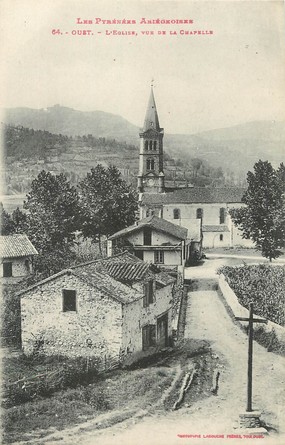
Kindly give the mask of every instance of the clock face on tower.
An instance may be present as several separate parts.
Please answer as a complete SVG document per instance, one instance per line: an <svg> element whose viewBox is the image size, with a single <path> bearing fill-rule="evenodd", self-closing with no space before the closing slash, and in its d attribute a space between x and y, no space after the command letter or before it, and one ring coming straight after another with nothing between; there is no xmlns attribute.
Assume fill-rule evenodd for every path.
<svg viewBox="0 0 285 445"><path fill-rule="evenodd" d="M151 178L147 180L147 185L149 186L153 186L154 184L154 180Z"/></svg>

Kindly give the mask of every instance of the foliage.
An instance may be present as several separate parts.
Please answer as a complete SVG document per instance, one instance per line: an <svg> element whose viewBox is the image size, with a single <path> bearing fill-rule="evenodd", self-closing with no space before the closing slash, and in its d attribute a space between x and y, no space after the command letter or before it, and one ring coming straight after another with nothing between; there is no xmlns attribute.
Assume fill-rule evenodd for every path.
<svg viewBox="0 0 285 445"><path fill-rule="evenodd" d="M25 403L41 396L47 397L57 391L67 388L74 388L80 385L86 385L98 379L97 362L95 359L87 359L82 357L74 358L68 358L60 356L51 357L35 356L26 357L22 355L9 359L4 359L3 366L4 375L6 375L5 383L3 389L3 405L7 407L20 404ZM13 366L17 366L17 375L13 370ZM14 382L11 377L16 378Z"/></svg>
<svg viewBox="0 0 285 445"><path fill-rule="evenodd" d="M285 185L284 178L284 166L282 163L276 171L269 162L260 160L254 166L254 172L248 172L247 178L248 184L248 188L241 201L247 206L237 209L232 209L230 212L234 222L243 232L243 238L252 239L255 244L257 249L260 250L263 256L270 259L276 258L282 254L281 250L285 245L285 212L284 189Z"/></svg>
<svg viewBox="0 0 285 445"><path fill-rule="evenodd" d="M20 291L20 288L16 286L6 286L2 285L2 292L1 327L1 333L2 345L12 345L16 346L21 344L21 318L20 301L20 297L16 294L16 290Z"/></svg>
<svg viewBox="0 0 285 445"><path fill-rule="evenodd" d="M0 211L1 215L0 220L1 226L0 224L1 235L5 236L8 235L15 233L15 230L14 223L10 215L5 210L3 206L2 202L0 202Z"/></svg>
<svg viewBox="0 0 285 445"><path fill-rule="evenodd" d="M10 156L15 157L20 160L24 158L44 158L49 149L57 148L59 145L64 151L67 146L70 137L61 134L57 135L51 133L47 131L37 130L26 128L22 126L5 125L4 130L5 152L6 156Z"/></svg>
<svg viewBox="0 0 285 445"><path fill-rule="evenodd" d="M27 224L28 224L27 234L40 253L51 252L58 250L65 252L69 245L73 242L78 225L79 204L77 191L67 180L63 174L57 175L52 174L43 170L32 183L31 191L27 195L27 199L24 203L24 209L28 210Z"/></svg>
<svg viewBox="0 0 285 445"><path fill-rule="evenodd" d="M101 235L109 235L117 231L134 223L137 209L137 198L134 192L121 177L120 173L116 167L110 165L106 170L100 163L88 173L85 179L79 184L81 209L81 230L84 237L90 237L95 241L100 240Z"/></svg>
<svg viewBox="0 0 285 445"><path fill-rule="evenodd" d="M228 283L235 293L241 305L248 308L251 301L254 303L254 313L283 326L285 325L284 305L285 293L284 283L285 281L285 268L281 266L259 265L245 265L236 267L224 266L219 269L219 273L223 273Z"/></svg>
<svg viewBox="0 0 285 445"><path fill-rule="evenodd" d="M17 206L16 210L13 211L11 216L14 226L14 233L26 233L27 229L28 231L27 220L27 214L23 212Z"/></svg>

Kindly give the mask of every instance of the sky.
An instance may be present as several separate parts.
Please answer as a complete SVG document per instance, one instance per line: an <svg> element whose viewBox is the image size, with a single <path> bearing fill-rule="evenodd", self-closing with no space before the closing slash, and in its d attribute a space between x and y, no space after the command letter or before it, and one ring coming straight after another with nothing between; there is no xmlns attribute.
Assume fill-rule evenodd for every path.
<svg viewBox="0 0 285 445"><path fill-rule="evenodd" d="M0 14L1 64L0 84L3 107L45 108L58 104L84 111L100 110L120 115L135 125L142 126L152 81L161 125L169 133L191 133L258 120L285 120L285 21L283 1L157 1L35 0L0 0ZM141 24L141 18L167 20L184 20L191 23L157 24ZM136 24L103 24L102 20L134 20ZM138 35L113 35L113 31L133 31ZM209 31L205 34L188 35L188 31ZM88 24L77 24L78 18L92 21ZM84 30L89 31L89 35L76 35ZM52 34L53 30L60 30L60 34ZM145 31L155 33L146 36ZM165 30L165 36L157 33Z"/></svg>

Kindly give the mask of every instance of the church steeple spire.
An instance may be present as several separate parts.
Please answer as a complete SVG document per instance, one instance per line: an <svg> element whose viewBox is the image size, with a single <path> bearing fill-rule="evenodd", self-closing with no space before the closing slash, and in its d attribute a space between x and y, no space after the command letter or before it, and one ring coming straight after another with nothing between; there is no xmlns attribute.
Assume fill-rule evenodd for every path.
<svg viewBox="0 0 285 445"><path fill-rule="evenodd" d="M150 129L153 129L157 131L161 131L160 130L158 115L156 107L153 90L153 85L151 85L151 90L147 109L144 122L143 130L144 132Z"/></svg>
<svg viewBox="0 0 285 445"><path fill-rule="evenodd" d="M140 148L139 164L138 183L138 191L143 192L152 193L164 191L163 155L163 137L164 133L163 128L160 128L157 110L153 90L153 85L151 85L151 90L143 127L142 132L139 134L141 139Z"/></svg>

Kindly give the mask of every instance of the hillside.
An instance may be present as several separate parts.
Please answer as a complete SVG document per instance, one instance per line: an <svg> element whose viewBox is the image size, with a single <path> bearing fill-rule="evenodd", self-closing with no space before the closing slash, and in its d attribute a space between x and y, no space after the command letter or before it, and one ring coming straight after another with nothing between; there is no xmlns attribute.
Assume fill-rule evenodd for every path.
<svg viewBox="0 0 285 445"><path fill-rule="evenodd" d="M220 167L226 172L236 174L243 177L256 161L260 159L272 162L275 166L284 160L285 131L285 121L278 122L272 121L257 121L231 127L212 130L194 134L168 134L166 129L164 144L165 150L174 158L180 158L188 161L193 157L201 159L216 168ZM45 130L52 133L70 136L81 136L91 134L96 137L114 139L138 146L139 140L139 128L117 115L100 111L84 112L56 105L46 109L12 108L6 109L4 113L4 120L6 124L19 125L37 130Z"/></svg>
<svg viewBox="0 0 285 445"><path fill-rule="evenodd" d="M8 195L22 193L29 190L32 180L44 169L56 174L62 172L76 185L87 173L90 169L99 163L105 167L111 164L117 167L126 181L136 187L137 179L139 150L138 146L117 140L103 137L96 137L90 134L81 136L69 136L61 134L53 134L46 130L37 130L19 126L6 125L2 124L4 139L4 150L5 168L1 170L5 175L6 192ZM225 179L221 169L212 167L204 161L196 160L185 161L179 159L175 161L164 151L164 170L167 187L184 187L190 184L202 186L209 185L224 185Z"/></svg>
<svg viewBox="0 0 285 445"><path fill-rule="evenodd" d="M4 110L4 123L9 125L19 125L36 130L45 130L55 134L59 134L71 136L81 136L91 134L97 137L114 138L125 141L129 143L137 143L138 135L138 128L121 117L113 114L100 111L86 112L75 110L71 108L56 105L45 109L41 109L37 110L28 108L12 108Z"/></svg>
<svg viewBox="0 0 285 445"><path fill-rule="evenodd" d="M52 171L62 170L82 176L93 165L97 163L114 164L131 178L131 182L135 183L138 165L139 128L117 115L100 111L84 112L57 105L46 109L13 108L4 110L4 123L8 125L26 127L31 133L26 132L24 138L16 140L11 140L9 156L16 156L17 161L33 156L40 162L48 162L51 148L57 148L58 162L44 166ZM165 163L165 172L168 180L187 181L197 185L219 185L223 176L224 183L244 185L246 174L259 159L271 161L275 167L284 160L285 132L285 122L260 121L193 134L168 134L166 129L164 143ZM28 183L36 172L37 168L31 168ZM196 169L197 159L202 161Z"/></svg>

